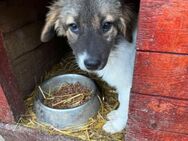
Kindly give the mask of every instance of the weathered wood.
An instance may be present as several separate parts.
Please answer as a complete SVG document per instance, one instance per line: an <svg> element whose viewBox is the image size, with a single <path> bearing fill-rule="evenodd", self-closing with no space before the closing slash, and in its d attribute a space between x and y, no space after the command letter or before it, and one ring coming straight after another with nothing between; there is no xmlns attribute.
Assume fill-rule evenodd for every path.
<svg viewBox="0 0 188 141"><path fill-rule="evenodd" d="M24 105L22 96L20 92L16 83L16 80L12 71L12 70L11 66L10 61L3 46L2 38L2 34L0 34L0 83L3 89L5 95L10 107L11 111L9 111L6 118L1 120L1 122L5 122L9 121L10 118L12 123L14 121L11 114L12 112L14 115L14 119L18 119L20 115L24 113ZM0 107L2 106L3 108L3 105L0 105ZM3 98L2 96L2 98L0 97L2 100ZM6 101L3 102L6 103ZM9 110L8 108L7 110Z"/></svg>
<svg viewBox="0 0 188 141"><path fill-rule="evenodd" d="M8 123L14 121L13 113L12 112L10 108L6 98L5 95L5 94L0 84L0 121L7 122Z"/></svg>
<svg viewBox="0 0 188 141"><path fill-rule="evenodd" d="M188 1L186 0L154 0L156 1L150 0L141 0L140 14L139 23L138 44L137 48L140 50L146 50L164 52L168 52L179 53L188 54L188 13Z"/></svg>
<svg viewBox="0 0 188 141"><path fill-rule="evenodd" d="M130 103L129 117L127 134L125 139L128 141L187 141L188 139L188 73L188 8L188 0L172 0L168 1L160 0L141 0L141 3L139 19L139 26L138 37L136 62L133 85L133 93Z"/></svg>
<svg viewBox="0 0 188 141"><path fill-rule="evenodd" d="M169 141L177 139L178 136L178 141L182 139L182 141L187 140L188 140L188 101L173 99L165 98L156 96L152 96L137 94L132 94L131 99L129 112L128 131L126 137L128 139L127 141L137 140L142 141L142 140L155 141L169 140Z"/></svg>
<svg viewBox="0 0 188 141"><path fill-rule="evenodd" d="M6 33L3 34L4 47L6 48L7 53L12 61L17 58L34 49L35 48L37 48L41 43L40 39L40 35L43 24L42 24L39 22L33 22L35 23L28 24L19 29L12 32Z"/></svg>
<svg viewBox="0 0 188 141"><path fill-rule="evenodd" d="M48 43L42 46L40 40L40 35L42 24L36 21L38 17L37 18L37 13L40 8L36 4L35 0L35 4L30 5L28 4L20 6L12 6L12 3L7 2L0 9L0 71L0 82L2 89L0 97L1 101L0 110L0 122L13 122L19 119L20 115L24 114L24 104L23 100L26 95L31 92L35 85L41 78L44 73L55 63L60 59L61 53L58 47L53 44ZM38 10L33 8L34 5L37 6ZM18 3L18 5L22 4L22 0ZM26 3L26 1L23 2Z"/></svg>
<svg viewBox="0 0 188 141"><path fill-rule="evenodd" d="M10 6L5 6L0 9L0 31L4 33L12 31L19 28L28 23L30 23L36 20L37 20L37 16L36 11L35 9L28 7L30 6L25 7L17 6L12 7Z"/></svg>
<svg viewBox="0 0 188 141"><path fill-rule="evenodd" d="M29 53L25 54L19 58L18 58L12 62L15 76L18 83L17 83L21 91L24 95L29 94L30 94L33 89L39 81L41 81L44 74L51 66L59 61L61 57L61 48L60 48L53 42L49 42L51 43L43 44L35 49L30 51Z"/></svg>
<svg viewBox="0 0 188 141"><path fill-rule="evenodd" d="M133 92L145 94L158 95L163 96L172 97L180 99L188 99L188 55L165 54L156 53L142 52L141 52L137 52L137 55L135 68L133 86Z"/></svg>
<svg viewBox="0 0 188 141"><path fill-rule="evenodd" d="M152 129L162 131L172 132L177 133L188 134L188 101L184 100L171 99L167 98L160 97L154 96L150 96L137 94L133 94L132 96L130 108L130 118L129 122L132 123L138 127L140 127Z"/></svg>
<svg viewBox="0 0 188 141"><path fill-rule="evenodd" d="M49 135L40 131L23 127L16 125L4 124L0 123L0 134L5 140L6 141L80 141L77 139L65 136L55 135Z"/></svg>
<svg viewBox="0 0 188 141"><path fill-rule="evenodd" d="M125 141L187 141L188 139L188 135L176 133L168 132L164 131L160 131L144 128L137 128L137 127L136 125L133 129L133 127L127 131L128 133L125 137Z"/></svg>

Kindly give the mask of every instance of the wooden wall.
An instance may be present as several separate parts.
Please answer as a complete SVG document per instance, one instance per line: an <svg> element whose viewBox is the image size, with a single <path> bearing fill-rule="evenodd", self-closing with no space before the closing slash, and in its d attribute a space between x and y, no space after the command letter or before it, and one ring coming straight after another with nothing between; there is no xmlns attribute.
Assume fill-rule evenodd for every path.
<svg viewBox="0 0 188 141"><path fill-rule="evenodd" d="M33 1L26 1L22 0L16 1L1 1L0 10L0 87L0 96L1 102L0 109L0 122L14 122L15 119L19 119L19 117L24 111L24 105L23 101L24 97L31 93L37 83L41 81L43 75L49 68L60 60L62 51L62 47L58 46L55 41L53 41L44 44L40 42L40 35L44 21L44 14L46 10L45 5L50 1L39 1L41 2ZM7 115L8 116L2 116Z"/></svg>
<svg viewBox="0 0 188 141"><path fill-rule="evenodd" d="M188 7L188 0L172 0L168 1L160 0L141 0L141 4L139 22L139 26L137 48L137 53L132 93L129 116L128 132L125 138L128 141L188 141Z"/></svg>

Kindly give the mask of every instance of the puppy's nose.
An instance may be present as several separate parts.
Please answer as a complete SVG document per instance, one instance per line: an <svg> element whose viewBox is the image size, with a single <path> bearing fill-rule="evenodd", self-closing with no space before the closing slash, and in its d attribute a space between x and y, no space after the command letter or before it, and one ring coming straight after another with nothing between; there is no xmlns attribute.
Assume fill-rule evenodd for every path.
<svg viewBox="0 0 188 141"><path fill-rule="evenodd" d="M101 64L101 61L96 59L88 59L84 61L84 63L87 69L90 70L97 70Z"/></svg>

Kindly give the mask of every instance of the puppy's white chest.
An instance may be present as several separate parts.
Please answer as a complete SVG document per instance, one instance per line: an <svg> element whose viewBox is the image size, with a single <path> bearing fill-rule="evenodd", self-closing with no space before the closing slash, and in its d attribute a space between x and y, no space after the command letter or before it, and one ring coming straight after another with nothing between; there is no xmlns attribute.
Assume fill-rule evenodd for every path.
<svg viewBox="0 0 188 141"><path fill-rule="evenodd" d="M130 86L131 86L132 82L132 76L134 63L135 53L135 43L131 44L126 41L123 41L117 45L116 50L113 50L110 54L108 61L104 69L99 71L97 71L97 74L110 85L117 88L117 87Z"/></svg>

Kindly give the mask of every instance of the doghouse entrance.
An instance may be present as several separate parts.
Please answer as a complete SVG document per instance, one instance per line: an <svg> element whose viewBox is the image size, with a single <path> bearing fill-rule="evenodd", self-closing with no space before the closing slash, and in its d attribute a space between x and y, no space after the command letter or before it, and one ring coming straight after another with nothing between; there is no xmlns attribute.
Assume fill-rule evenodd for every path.
<svg viewBox="0 0 188 141"><path fill-rule="evenodd" d="M134 141L154 140L158 141L169 140L174 141L179 140L188 141L188 107L188 93L188 73L187 69L188 63L188 33L187 29L188 21L187 0L156 1L146 0L142 0L140 12L138 41L137 46L137 52L133 85L132 95L130 103L128 130L125 138L128 141L136 140ZM0 0L0 122L0 134L7 140L32 140L47 140L51 141L58 140L75 140L74 138L68 137L64 134L71 134L64 131L53 131L56 129L51 128L53 132L64 136L50 135L48 129L42 125L35 123L35 118L31 110L24 110L24 99L26 99L26 108L31 109L33 97L28 98L36 85L43 80L60 73L65 72L71 72L77 70L76 73L82 73L73 65L71 57L66 56L70 52L67 50L63 50L67 47L66 42L62 42L62 39L56 38L52 41L43 45L39 39L42 26L44 23L44 16L47 10L45 7L51 1L36 0L32 1L20 0ZM48 132L41 132L35 128L38 126L48 130ZM84 135L92 134L85 127ZM101 126L105 119L99 115L102 120L97 126ZM21 125L23 124L33 128L26 128ZM121 133L117 138L119 139L123 137ZM71 65L65 65L65 62L70 62ZM115 104L112 108L116 108L116 101ZM110 141L114 138L110 136ZM60 60L63 56L63 61ZM16 125L15 121L19 122ZM29 116L27 119L27 113Z"/></svg>
<svg viewBox="0 0 188 141"><path fill-rule="evenodd" d="M0 2L0 16L2 20L0 22L0 30L1 34L0 43L0 59L4 61L0 61L0 88L2 87L3 91L0 91L1 96L5 93L6 97L4 105L7 106L0 113L0 115L7 113L11 114L7 116L0 116L1 122L12 123L17 122L15 128L18 128L18 135L21 132L19 128L28 127L37 131L39 130L51 135L63 135L86 140L122 140L124 137L124 132L113 135L109 135L102 131L102 127L106 120L106 114L118 107L117 97L115 94L115 90L111 88L105 83L101 81L94 75L90 75L80 70L76 64L70 49L67 44L66 39L62 38L55 38L51 41L47 43L40 43L40 36L43 24L47 8L44 7L50 2L37 1L27 2L23 0L17 1L11 1L5 0ZM63 131L47 125L37 122L33 109L33 105L36 93L34 89L39 84L45 80L57 75L66 73L72 73L83 74L93 79L99 85L102 95L107 94L108 98L103 103L98 115L89 120L88 124L79 130L78 131L68 130ZM27 132L31 132L30 130L26 131ZM7 134L6 132L1 135ZM13 85L7 85L11 83Z"/></svg>

